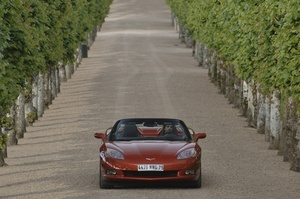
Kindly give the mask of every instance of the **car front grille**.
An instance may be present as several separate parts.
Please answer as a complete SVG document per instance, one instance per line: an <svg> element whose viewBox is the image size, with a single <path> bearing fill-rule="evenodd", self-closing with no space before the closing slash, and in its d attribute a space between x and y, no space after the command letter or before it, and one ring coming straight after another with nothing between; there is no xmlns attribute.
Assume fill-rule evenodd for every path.
<svg viewBox="0 0 300 199"><path fill-rule="evenodd" d="M124 175L127 177L136 177L147 178L151 178L168 177L173 177L177 176L177 171L124 171Z"/></svg>

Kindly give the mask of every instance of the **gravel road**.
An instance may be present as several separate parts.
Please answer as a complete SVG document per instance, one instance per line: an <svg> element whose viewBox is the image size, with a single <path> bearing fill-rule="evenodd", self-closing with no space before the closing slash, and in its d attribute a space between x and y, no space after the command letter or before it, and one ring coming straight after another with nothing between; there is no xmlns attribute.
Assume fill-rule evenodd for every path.
<svg viewBox="0 0 300 199"><path fill-rule="evenodd" d="M240 115L209 80L207 70L197 66L197 62L192 56L192 51L179 41L178 34L171 25L170 11L164 0L115 0L105 23L88 53L88 58L83 59L82 63L71 79L62 84L61 92L43 116L32 127L28 127L24 138L19 140L19 144L8 148L7 166L0 169L0 198L34 199L73 198L99 198L103 199L166 198L178 199L187 198L224 199L263 199L267 198L278 199L300 199L300 174L289 170L289 163L283 162L282 157L277 155L277 151L269 150L263 135L257 134L255 129L247 127L246 119ZM207 138L199 141L203 149L202 161L203 185L201 189L185 189L170 187L154 187L124 188L109 190L100 190L98 182L98 148L101 142L93 138L94 131L104 131L118 119L125 117L173 117L182 119L196 131L203 131L207 133Z"/></svg>

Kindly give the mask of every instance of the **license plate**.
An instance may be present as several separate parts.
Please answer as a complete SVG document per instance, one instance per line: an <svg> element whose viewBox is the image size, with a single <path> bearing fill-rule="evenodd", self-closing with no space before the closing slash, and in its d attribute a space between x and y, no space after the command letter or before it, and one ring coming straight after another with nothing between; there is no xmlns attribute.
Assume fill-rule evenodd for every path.
<svg viewBox="0 0 300 199"><path fill-rule="evenodd" d="M164 171L164 166L162 165L149 164L145 165L138 165L138 171Z"/></svg>

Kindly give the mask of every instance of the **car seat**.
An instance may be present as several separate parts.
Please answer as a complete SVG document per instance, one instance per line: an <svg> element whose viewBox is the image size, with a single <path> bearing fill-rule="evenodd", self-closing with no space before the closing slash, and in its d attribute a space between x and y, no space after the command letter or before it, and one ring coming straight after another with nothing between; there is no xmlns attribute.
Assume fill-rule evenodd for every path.
<svg viewBox="0 0 300 199"><path fill-rule="evenodd" d="M124 130L123 137L139 137L139 133L137 128L136 125L132 124L128 125L126 125L124 126Z"/></svg>

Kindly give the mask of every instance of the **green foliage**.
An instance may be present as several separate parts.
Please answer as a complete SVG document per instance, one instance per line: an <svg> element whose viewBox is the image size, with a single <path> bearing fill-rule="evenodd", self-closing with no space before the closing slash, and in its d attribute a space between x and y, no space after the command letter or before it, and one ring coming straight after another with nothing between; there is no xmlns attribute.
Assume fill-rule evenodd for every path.
<svg viewBox="0 0 300 199"><path fill-rule="evenodd" d="M27 118L28 118L33 121L37 119L37 114L35 112L31 112L27 114Z"/></svg>
<svg viewBox="0 0 300 199"><path fill-rule="evenodd" d="M13 123L13 119L9 117L1 117L0 122L0 126L2 127L6 127L10 129L11 127L12 129Z"/></svg>
<svg viewBox="0 0 300 199"><path fill-rule="evenodd" d="M11 129L13 125L13 119L8 117L0 117L0 126L1 128L3 127L7 127L5 128ZM6 134L4 134L1 132L2 130L0 129L0 150L1 152L4 146L7 142L8 138Z"/></svg>
<svg viewBox="0 0 300 199"><path fill-rule="evenodd" d="M286 91L287 95L292 97L300 103L300 50L299 48L300 38L299 34L300 30L300 0L294 0L200 0L167 0L172 10L179 19L180 23L192 33L194 38L217 52L220 57L230 63L234 63L236 67L236 72L241 79L248 80L254 80L261 85L264 91L269 92L276 88Z"/></svg>
<svg viewBox="0 0 300 199"><path fill-rule="evenodd" d="M6 2L1 1L0 4L0 113L4 111L6 111L6 107L11 105L11 98L15 96L16 92L12 88L16 88L16 84L14 80L10 78L8 71L7 73L7 68L9 68L9 63L5 60L3 58L5 51L4 49L9 45L9 38L10 38L9 34L10 28L7 26L5 26L4 15L6 15L8 11Z"/></svg>
<svg viewBox="0 0 300 199"><path fill-rule="evenodd" d="M98 25L102 24L108 12L112 0L24 0L20 1L0 0L0 115L5 114L8 110L21 91L29 85L33 77L40 72L48 71L49 68L57 65L60 60L66 63L74 61L74 55L79 44L87 39L87 35Z"/></svg>
<svg viewBox="0 0 300 199"><path fill-rule="evenodd" d="M2 151L4 147L7 142L8 138L6 134L4 134L0 133L0 151Z"/></svg>

